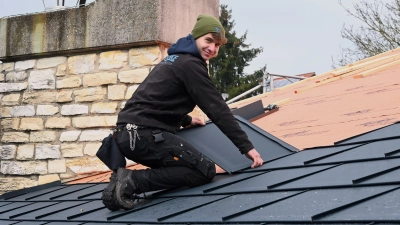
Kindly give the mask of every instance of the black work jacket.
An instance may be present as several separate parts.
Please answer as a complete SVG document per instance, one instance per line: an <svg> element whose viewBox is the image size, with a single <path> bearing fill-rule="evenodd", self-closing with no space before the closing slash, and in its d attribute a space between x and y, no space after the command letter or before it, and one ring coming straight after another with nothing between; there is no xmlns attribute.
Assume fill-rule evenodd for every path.
<svg viewBox="0 0 400 225"><path fill-rule="evenodd" d="M218 91L217 91L208 74L207 64L204 60L189 54L175 54L167 57L153 69L145 80L139 86L133 95L127 102L125 106L119 114L117 124L125 124L130 123L143 126L153 127L175 133L179 130L181 126L186 126L190 124L192 118L187 115L197 105L238 148L243 155L253 148L252 144L249 140L246 134L240 127L236 119Z"/></svg>

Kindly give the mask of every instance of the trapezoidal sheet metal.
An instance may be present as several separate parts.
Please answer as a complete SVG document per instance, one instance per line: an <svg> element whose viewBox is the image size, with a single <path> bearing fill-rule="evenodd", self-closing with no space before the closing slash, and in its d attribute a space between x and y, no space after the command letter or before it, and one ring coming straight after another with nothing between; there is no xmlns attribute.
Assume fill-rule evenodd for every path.
<svg viewBox="0 0 400 225"><path fill-rule="evenodd" d="M251 167L252 162L239 152L238 148L224 135L214 123L209 123L205 126L182 130L178 135L186 140L194 146L198 150L209 158L226 171L230 173ZM256 149L261 155L265 162L290 154L298 150L297 149L261 129L238 116L235 116L237 119L240 126L246 133Z"/></svg>

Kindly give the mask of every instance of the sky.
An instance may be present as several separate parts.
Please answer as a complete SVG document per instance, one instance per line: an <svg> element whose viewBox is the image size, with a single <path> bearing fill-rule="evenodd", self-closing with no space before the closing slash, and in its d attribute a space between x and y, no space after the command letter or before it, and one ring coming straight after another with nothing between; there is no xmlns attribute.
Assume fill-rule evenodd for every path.
<svg viewBox="0 0 400 225"><path fill-rule="evenodd" d="M263 52L255 58L245 70L245 73L251 73L267 64L267 71L272 74L294 75L311 72L322 73L332 70L332 57L336 59L340 52L340 47L351 47L352 43L342 38L340 32L344 24L358 27L363 23L350 16L336 0L220 0L220 4L228 5L228 9L232 9L232 17L236 24L234 28L238 35L242 35L248 31L246 44L251 44L251 47L263 47ZM0 17L21 14L44 11L44 6L57 6L57 0L0 0ZM353 4L362 0L343 0L343 4L349 8L353 8ZM77 5L77 0L65 0L66 6L73 6ZM95 0L88 0L87 3L93 2ZM386 2L391 0L382 0Z"/></svg>

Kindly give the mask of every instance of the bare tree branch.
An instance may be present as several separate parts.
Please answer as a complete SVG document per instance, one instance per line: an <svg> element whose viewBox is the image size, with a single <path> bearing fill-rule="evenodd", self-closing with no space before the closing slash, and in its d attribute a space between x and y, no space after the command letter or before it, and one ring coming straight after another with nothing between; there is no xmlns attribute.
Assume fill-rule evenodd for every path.
<svg viewBox="0 0 400 225"><path fill-rule="evenodd" d="M353 48L348 48L340 47L340 54L336 60L332 59L333 64L332 67L348 65L347 64L391 50L400 46L400 0L393 0L389 3L384 3L381 1L374 1L362 0L358 3L354 4L352 9L347 8L343 5L341 0L338 0L339 3L349 15L362 21L363 25L356 29L352 26L347 26L346 24L342 27L341 36L354 44Z"/></svg>

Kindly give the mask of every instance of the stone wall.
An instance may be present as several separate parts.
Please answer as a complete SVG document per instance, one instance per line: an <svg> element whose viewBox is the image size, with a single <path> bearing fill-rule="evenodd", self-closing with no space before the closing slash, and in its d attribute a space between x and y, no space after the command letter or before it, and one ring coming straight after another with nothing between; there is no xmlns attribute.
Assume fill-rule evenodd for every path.
<svg viewBox="0 0 400 225"><path fill-rule="evenodd" d="M101 144L101 140L111 132L110 128L116 125L117 114L151 70L167 54L163 46L154 45L146 47L138 47L125 50L118 50L70 56L60 56L11 62L0 64L0 94L1 104L0 115L1 119L0 144L0 193L25 187L32 186L58 180L63 181L92 173L105 172L109 169L94 155Z"/></svg>

